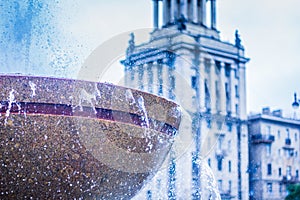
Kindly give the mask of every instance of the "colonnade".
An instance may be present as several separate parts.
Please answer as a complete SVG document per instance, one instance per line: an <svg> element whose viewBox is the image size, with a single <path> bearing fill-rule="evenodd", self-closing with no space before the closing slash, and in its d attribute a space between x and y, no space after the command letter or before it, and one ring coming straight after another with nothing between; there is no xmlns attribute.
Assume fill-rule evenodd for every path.
<svg viewBox="0 0 300 200"><path fill-rule="evenodd" d="M160 6L162 2L162 12L163 22L162 26L165 26L169 24L173 24L177 21L181 19L190 22L207 26L206 22L207 10L207 0L153 0L154 18L153 24L155 29L159 28ZM210 0L211 26L212 29L216 29L216 0Z"/></svg>
<svg viewBox="0 0 300 200"><path fill-rule="evenodd" d="M163 62L163 59L154 62L150 62L132 67L129 73L125 72L126 85L130 86L130 87L145 91L151 93L166 97L167 98L174 99L175 80L174 69Z"/></svg>

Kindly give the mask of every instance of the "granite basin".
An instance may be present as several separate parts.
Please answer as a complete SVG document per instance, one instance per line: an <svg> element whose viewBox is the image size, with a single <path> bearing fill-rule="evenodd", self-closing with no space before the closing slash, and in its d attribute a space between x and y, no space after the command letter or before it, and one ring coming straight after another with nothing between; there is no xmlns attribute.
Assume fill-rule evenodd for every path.
<svg viewBox="0 0 300 200"><path fill-rule="evenodd" d="M135 195L147 181L153 177L156 171L160 168L170 149L180 124L181 113L177 104L157 96L139 91L110 84L58 78L4 75L0 75L0 199L129 199Z"/></svg>

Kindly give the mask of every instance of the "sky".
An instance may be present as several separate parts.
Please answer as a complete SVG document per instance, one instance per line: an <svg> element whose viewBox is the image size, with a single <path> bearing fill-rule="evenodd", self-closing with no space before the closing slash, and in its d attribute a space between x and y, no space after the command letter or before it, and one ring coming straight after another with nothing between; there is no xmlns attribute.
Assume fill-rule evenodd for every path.
<svg viewBox="0 0 300 200"><path fill-rule="evenodd" d="M217 0L217 27L220 32L222 40L233 42L235 29L239 30L246 54L251 59L247 66L247 97L248 113L253 112L260 112L262 107L270 106L273 109L283 109L286 116L292 116L293 111L291 107L294 92L298 92L300 98L300 26L299 22L300 18L300 1L296 0L275 1L271 0ZM87 32L85 34L89 34L95 38L96 43L103 41L123 32L143 28L147 28L152 26L152 0L101 1L90 1L87 5L86 10L79 14L83 24L82 25ZM84 23L89 20L93 21L93 23Z"/></svg>
<svg viewBox="0 0 300 200"><path fill-rule="evenodd" d="M234 42L234 32L238 28L245 50L246 56L251 59L247 66L247 107L248 113L253 112L260 112L262 107L270 106L273 109L283 109L286 116L292 116L293 111L291 107L294 92L298 92L300 98L300 80L299 76L300 72L300 14L299 10L300 4L300 0L287 0L283 1L265 0L217 0L217 28L220 32L221 40ZM116 0L112 1L102 0L87 0L83 1L75 0L60 1L60 4L55 12L56 19L59 24L60 32L64 34L69 48L73 51L72 55L76 54L76 61L78 65L82 65L92 52L100 45L118 36L127 32L133 32L138 29L152 28L152 0L128 0L124 1ZM136 38L138 42L146 39L144 38ZM128 42L119 45L125 48ZM113 62L119 63L117 59ZM69 45L71 40L73 45ZM300 111L298 115L300 118ZM56 43L62 43L62 41Z"/></svg>

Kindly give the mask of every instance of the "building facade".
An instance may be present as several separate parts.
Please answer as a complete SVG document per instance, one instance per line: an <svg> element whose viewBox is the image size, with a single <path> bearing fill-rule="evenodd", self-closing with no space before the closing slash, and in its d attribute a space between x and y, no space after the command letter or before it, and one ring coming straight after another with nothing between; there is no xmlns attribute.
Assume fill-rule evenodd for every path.
<svg viewBox="0 0 300 200"><path fill-rule="evenodd" d="M300 146L300 120L289 119L282 117L282 111L278 110L271 112L269 108L264 108L261 114L249 116L249 129L250 151L249 157L250 159L250 178L249 182L250 188L250 199L256 200L260 199L269 200L283 200L287 195L286 187L290 184L299 183L300 157L299 158Z"/></svg>
<svg viewBox="0 0 300 200"><path fill-rule="evenodd" d="M222 41L216 23L216 0L153 0L154 16L154 29L150 36L150 41L136 46L133 33L126 53L126 58L122 63L125 67L125 85L159 95L173 100L181 105L185 116L183 120L178 138L174 143L174 147L164 166L138 196L137 199L201 199L218 198L213 190L216 184L222 199L248 199L249 190L248 163L248 137L246 103L246 63L250 60L244 56L244 49L237 31L234 44Z"/></svg>

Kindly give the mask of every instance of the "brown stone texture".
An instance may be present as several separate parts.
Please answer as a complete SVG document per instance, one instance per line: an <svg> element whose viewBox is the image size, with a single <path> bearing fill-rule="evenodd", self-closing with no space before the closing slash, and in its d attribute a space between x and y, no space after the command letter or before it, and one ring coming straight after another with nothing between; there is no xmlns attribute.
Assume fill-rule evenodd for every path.
<svg viewBox="0 0 300 200"><path fill-rule="evenodd" d="M161 165L170 149L180 122L180 112L176 104L156 96L130 89L106 84L72 80L40 77L10 76L0 76L0 199L130 199L142 187L144 183L154 175Z"/></svg>

